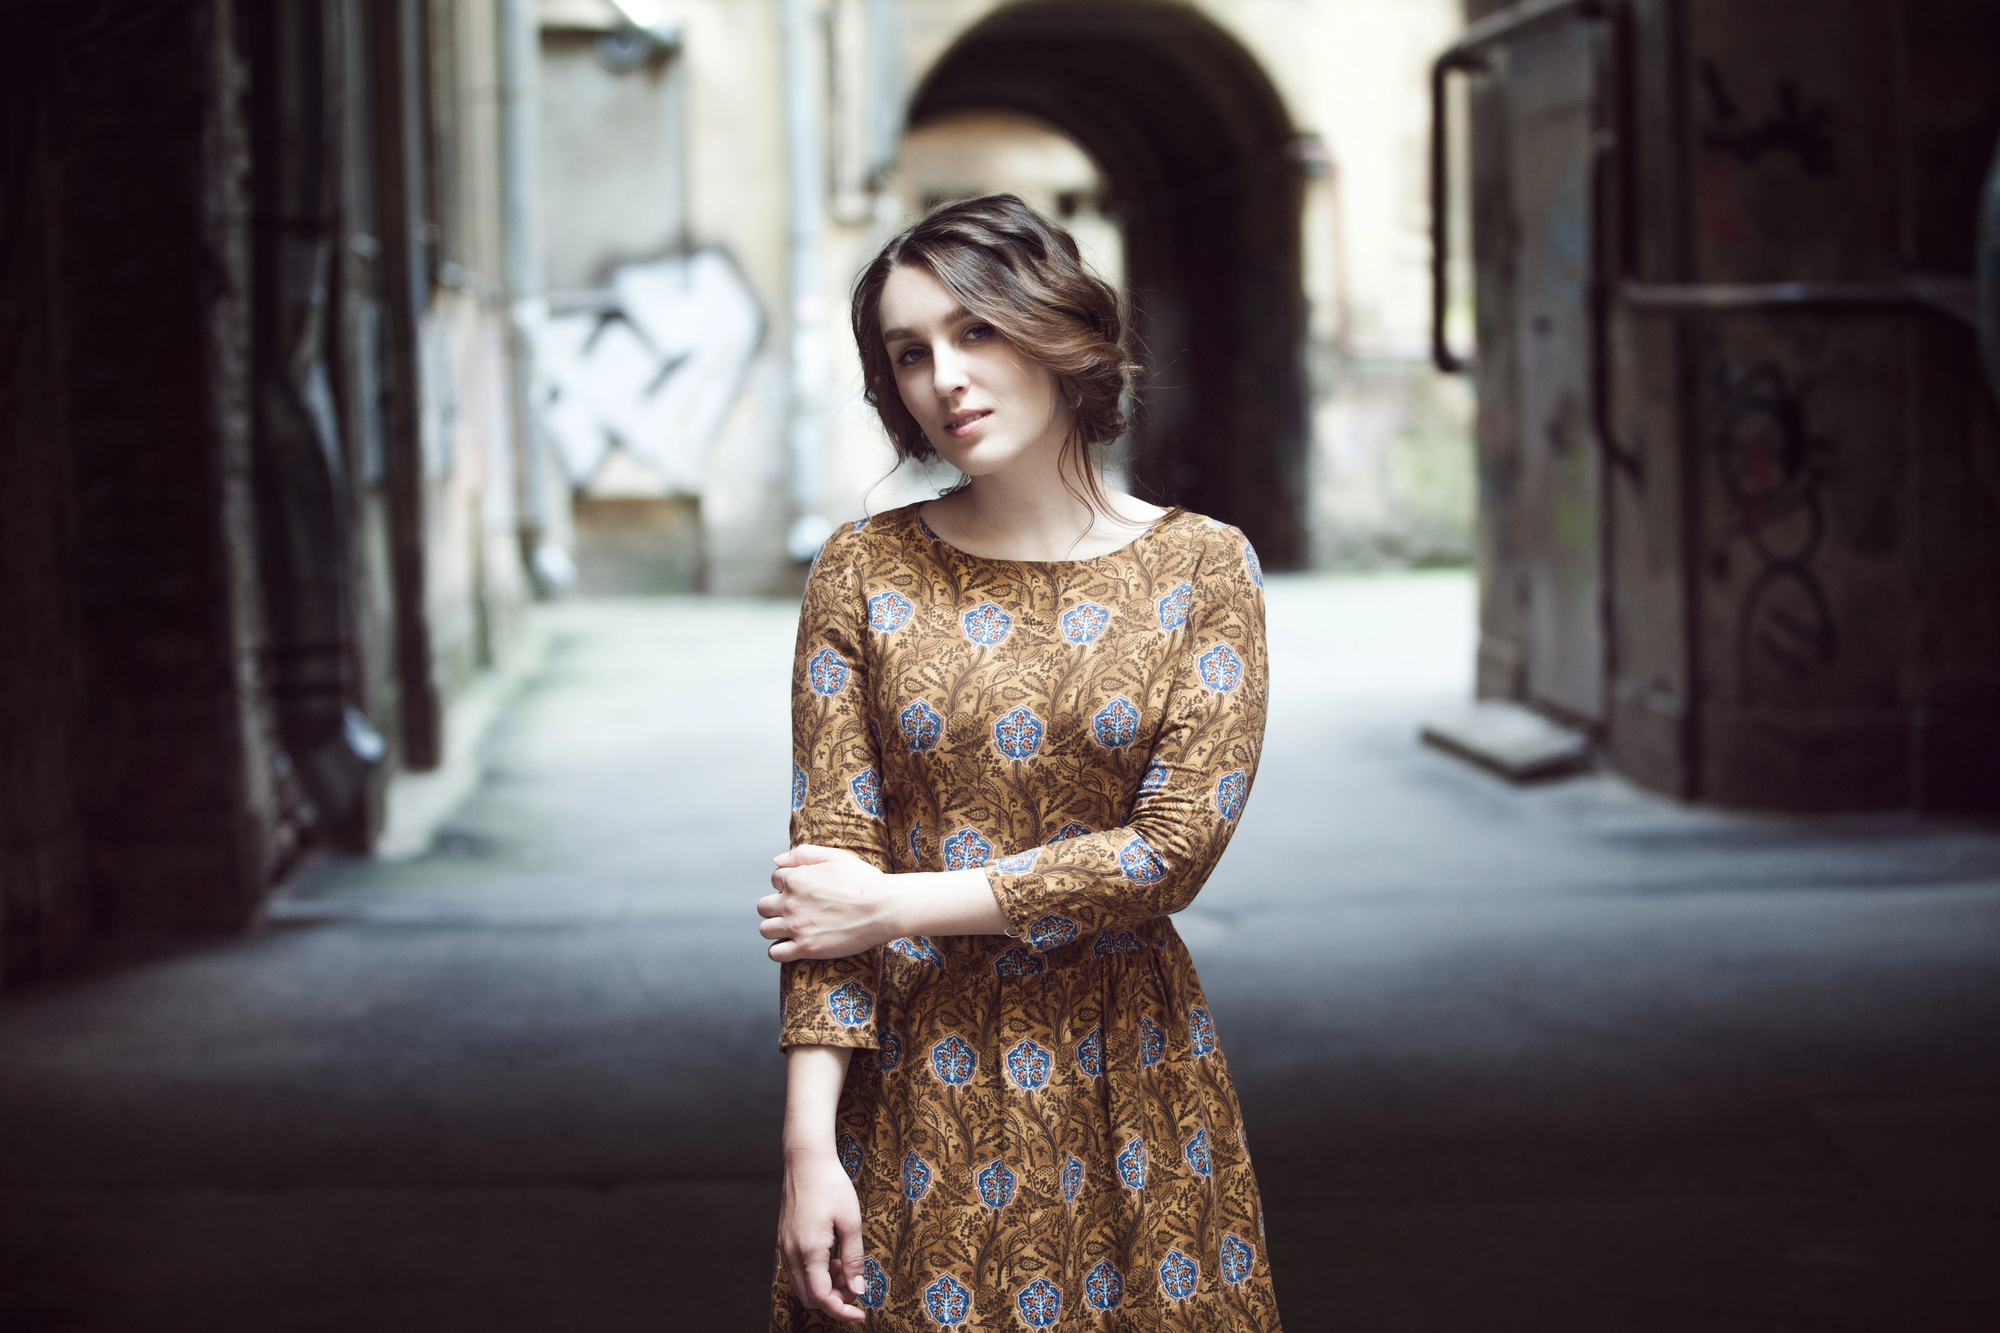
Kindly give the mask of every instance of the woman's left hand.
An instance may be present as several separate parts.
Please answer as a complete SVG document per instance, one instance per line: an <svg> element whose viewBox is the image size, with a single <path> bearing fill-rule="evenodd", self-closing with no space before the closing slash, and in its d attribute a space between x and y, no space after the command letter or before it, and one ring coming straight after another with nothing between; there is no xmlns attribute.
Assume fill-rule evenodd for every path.
<svg viewBox="0 0 2000 1333"><path fill-rule="evenodd" d="M775 892L758 900L761 936L774 942L767 951L772 960L834 959L859 954L900 934L889 917L892 906L891 878L853 854L840 849L802 845L778 856L771 881Z"/></svg>

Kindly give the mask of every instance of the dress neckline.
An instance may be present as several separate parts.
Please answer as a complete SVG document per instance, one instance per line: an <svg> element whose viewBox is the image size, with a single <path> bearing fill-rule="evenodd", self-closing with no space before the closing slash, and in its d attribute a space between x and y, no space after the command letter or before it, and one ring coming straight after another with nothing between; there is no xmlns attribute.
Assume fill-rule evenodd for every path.
<svg viewBox="0 0 2000 1333"><path fill-rule="evenodd" d="M909 512L920 532L946 551L959 558L984 564L1011 565L1037 569L1055 569L1086 565L1127 555L1143 542L1164 530L1167 526L1190 512L1181 506L1170 507L1127 542L1109 551L1096 555L1063 560L1039 561L976 555L957 547L936 533L922 516L921 510L924 500L910 506Z"/></svg>

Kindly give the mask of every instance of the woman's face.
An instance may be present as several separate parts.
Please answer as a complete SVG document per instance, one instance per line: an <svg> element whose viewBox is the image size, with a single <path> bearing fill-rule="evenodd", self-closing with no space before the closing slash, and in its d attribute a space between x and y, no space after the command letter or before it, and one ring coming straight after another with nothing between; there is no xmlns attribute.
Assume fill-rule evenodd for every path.
<svg viewBox="0 0 2000 1333"><path fill-rule="evenodd" d="M935 275L914 265L897 265L884 284L879 310L887 350L902 400L940 456L971 478L991 474L1046 451L1051 461L1058 455L1068 426L1068 415L1053 373L1023 353L1000 332L963 309Z"/></svg>

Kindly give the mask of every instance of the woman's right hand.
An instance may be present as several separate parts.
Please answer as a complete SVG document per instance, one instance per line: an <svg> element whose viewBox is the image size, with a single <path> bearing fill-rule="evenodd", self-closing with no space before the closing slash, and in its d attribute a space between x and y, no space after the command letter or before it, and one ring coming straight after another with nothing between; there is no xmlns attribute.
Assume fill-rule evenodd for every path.
<svg viewBox="0 0 2000 1333"><path fill-rule="evenodd" d="M823 1151L787 1153L778 1241L788 1268L792 1290L802 1303L843 1321L861 1321L867 1314L851 1298L864 1292L862 1226L859 1202L853 1185L829 1143Z"/></svg>

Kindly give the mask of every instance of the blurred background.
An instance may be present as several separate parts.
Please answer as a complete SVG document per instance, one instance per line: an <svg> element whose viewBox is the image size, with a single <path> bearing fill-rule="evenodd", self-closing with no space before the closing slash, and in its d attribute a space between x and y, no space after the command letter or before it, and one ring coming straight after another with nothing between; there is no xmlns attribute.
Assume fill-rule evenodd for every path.
<svg viewBox="0 0 2000 1333"><path fill-rule="evenodd" d="M806 565L833 527L936 493L952 476L896 462L861 394L846 295L882 243L938 202L1006 189L1059 220L1127 300L1145 371L1111 463L1120 485L1242 526L1269 570L1274 699L1263 779L1229 859L1181 922L1214 1004L1265 1185L1270 1255L1291 1329L1978 1330L2000 1316L2000 9L1967 0L1076 0L18 0L0 68L0 1327L27 1329L752 1329L767 1303L782 1064L751 904L782 841L790 639Z"/></svg>

